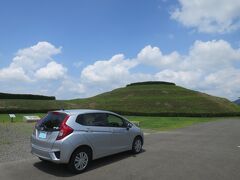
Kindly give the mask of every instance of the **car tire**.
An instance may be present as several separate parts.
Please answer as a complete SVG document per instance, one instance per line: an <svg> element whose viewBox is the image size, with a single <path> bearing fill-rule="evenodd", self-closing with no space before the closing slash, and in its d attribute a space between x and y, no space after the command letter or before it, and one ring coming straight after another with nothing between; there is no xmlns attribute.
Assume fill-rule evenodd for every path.
<svg viewBox="0 0 240 180"><path fill-rule="evenodd" d="M137 154L141 152L142 150L142 144L143 146L142 139L140 137L136 137L133 142L132 147L132 152L135 154Z"/></svg>
<svg viewBox="0 0 240 180"><path fill-rule="evenodd" d="M72 172L76 174L77 174L81 173L85 171L89 165L91 161L91 151L87 148L80 148L76 150L75 150L72 155L70 161L68 165L68 169Z"/></svg>

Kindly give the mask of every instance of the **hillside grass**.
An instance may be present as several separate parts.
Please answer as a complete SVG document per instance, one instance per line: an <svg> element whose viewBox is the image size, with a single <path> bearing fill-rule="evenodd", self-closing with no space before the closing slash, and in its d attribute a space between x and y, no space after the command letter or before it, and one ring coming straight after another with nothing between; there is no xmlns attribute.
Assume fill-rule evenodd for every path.
<svg viewBox="0 0 240 180"><path fill-rule="evenodd" d="M201 114L212 115L221 115L235 113L240 113L240 107L234 104L226 99L212 96L173 85L157 84L150 84L152 85L129 86L122 88L116 89L112 91L101 94L90 98L82 99L77 99L69 101L70 103L78 104L82 107L86 108L99 109L104 109L124 114L135 115L133 114L144 115L153 115L157 116L164 115L193 115L195 114L201 116Z"/></svg>
<svg viewBox="0 0 240 180"><path fill-rule="evenodd" d="M121 88L92 97L83 99L63 100L31 100L9 99L0 99L0 113L30 113L46 112L50 110L65 109L98 109L107 110L126 115L155 116L157 117L162 116L188 116L192 117L197 116L201 117L204 116L240 116L240 106L237 105L224 98L217 97L194 91L178 86L167 84L148 84L146 85L142 84L140 85L133 85Z"/></svg>

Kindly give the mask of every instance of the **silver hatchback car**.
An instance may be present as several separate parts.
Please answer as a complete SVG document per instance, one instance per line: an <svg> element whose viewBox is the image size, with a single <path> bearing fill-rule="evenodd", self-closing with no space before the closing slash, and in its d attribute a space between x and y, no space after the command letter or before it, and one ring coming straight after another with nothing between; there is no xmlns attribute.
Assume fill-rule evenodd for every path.
<svg viewBox="0 0 240 180"><path fill-rule="evenodd" d="M107 111L79 109L81 110L63 110L50 112L36 124L34 131L31 137L31 152L42 160L51 161L57 163L66 163L71 171L76 173L80 173L85 170L91 161L92 160L109 155L125 151L132 150L133 153L137 153L141 152L144 139L143 133L140 128L133 124L123 117L115 113Z"/></svg>

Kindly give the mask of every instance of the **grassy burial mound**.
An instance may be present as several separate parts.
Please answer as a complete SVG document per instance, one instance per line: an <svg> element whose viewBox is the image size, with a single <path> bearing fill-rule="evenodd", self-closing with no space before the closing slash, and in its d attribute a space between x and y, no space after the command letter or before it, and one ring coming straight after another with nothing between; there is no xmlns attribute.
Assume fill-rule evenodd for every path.
<svg viewBox="0 0 240 180"><path fill-rule="evenodd" d="M72 109L85 108L109 110L120 113L124 115L133 115L156 116L233 116L240 115L240 107L226 99L213 96L203 93L187 89L168 82L157 82L151 81L149 82L131 83L125 87L116 89L109 92L103 93L93 97L83 99L65 100L43 100L27 98L25 99L0 99L0 113L21 113L46 112L50 110L61 109Z"/></svg>
<svg viewBox="0 0 240 180"><path fill-rule="evenodd" d="M113 111L129 115L140 115L163 116L224 116L228 115L229 116L240 115L240 109L238 106L226 99L213 96L203 93L191 90L178 86L173 83L163 82L143 82L137 83L130 84L125 87L116 89L112 91L108 92L89 98L83 99L77 99L69 101L74 104L78 104L82 108L104 109Z"/></svg>

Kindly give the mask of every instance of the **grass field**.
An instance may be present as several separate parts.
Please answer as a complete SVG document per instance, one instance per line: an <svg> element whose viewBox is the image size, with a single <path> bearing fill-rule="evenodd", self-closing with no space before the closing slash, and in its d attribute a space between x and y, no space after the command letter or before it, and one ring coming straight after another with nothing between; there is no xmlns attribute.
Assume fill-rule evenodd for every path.
<svg viewBox="0 0 240 180"><path fill-rule="evenodd" d="M189 117L154 117L134 116L124 116L127 118L131 121L139 122L140 123L140 127L144 129L149 129L162 131L171 130L184 127L189 126L193 124L205 122L220 120L222 118L209 118ZM18 124L24 128L32 127L31 125L29 126L23 125L23 116L26 115L37 115L41 117L42 117L46 114L43 113L39 113L35 114L16 114L16 118L14 120L14 126L17 126ZM8 114L0 114L0 123L5 124L10 124L11 126L10 119L8 115Z"/></svg>
<svg viewBox="0 0 240 180"><path fill-rule="evenodd" d="M223 119L221 118L208 118L190 117L152 117L134 116L125 116L131 121L139 122L141 128L145 129L149 129L159 131L173 130L174 129L186 127L197 123L201 123L219 120Z"/></svg>
<svg viewBox="0 0 240 180"><path fill-rule="evenodd" d="M31 114L15 114L16 116L17 117L12 120L15 122L23 122L23 116L28 115L35 115L40 117L41 118L46 114L44 113L35 113ZM0 123L1 123L5 122L3 123L11 122L11 120L8 114L0 114Z"/></svg>

